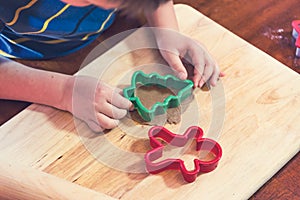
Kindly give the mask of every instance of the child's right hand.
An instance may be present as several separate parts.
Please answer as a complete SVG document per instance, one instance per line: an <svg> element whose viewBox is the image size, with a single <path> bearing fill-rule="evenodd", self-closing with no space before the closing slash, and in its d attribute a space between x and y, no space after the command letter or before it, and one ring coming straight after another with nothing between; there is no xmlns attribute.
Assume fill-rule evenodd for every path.
<svg viewBox="0 0 300 200"><path fill-rule="evenodd" d="M106 129L111 129L117 126L119 122L119 119L123 118L127 114L127 110L133 107L132 103L121 95L121 90L117 88L114 88L94 78L85 76L76 76L71 78L71 83L73 86L73 91L69 86L68 90L69 94L65 96L68 102L67 110L71 112L74 116L84 121L92 130L96 132L100 132Z"/></svg>

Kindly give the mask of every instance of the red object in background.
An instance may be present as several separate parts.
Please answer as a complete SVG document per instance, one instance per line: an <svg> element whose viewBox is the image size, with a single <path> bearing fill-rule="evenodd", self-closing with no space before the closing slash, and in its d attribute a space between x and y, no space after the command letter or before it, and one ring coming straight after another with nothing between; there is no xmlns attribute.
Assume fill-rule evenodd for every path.
<svg viewBox="0 0 300 200"><path fill-rule="evenodd" d="M148 133L150 141L150 144L153 149L147 152L145 155L146 168L149 173L154 174L167 170L177 170L181 172L185 181L190 182L194 182L200 172L205 173L209 172L213 170L217 167L219 161L222 155L222 150L220 145L215 141L211 139L207 138L203 138L203 131L200 127L194 126L189 127L183 135L174 134L165 128L160 126L155 126L150 129ZM196 142L196 151L206 151L213 154L214 156L213 160L204 161L200 159L194 159L194 170L187 170L183 160L178 158L168 158L158 162L154 162L158 159L162 157L165 146L157 139L161 139L166 142L166 143L176 147L181 147L185 146L190 139L194 139Z"/></svg>
<svg viewBox="0 0 300 200"><path fill-rule="evenodd" d="M295 20L292 22L293 32L292 34L296 41L295 43L296 49L296 56L299 57L300 57L300 40L299 36L300 32L300 20Z"/></svg>

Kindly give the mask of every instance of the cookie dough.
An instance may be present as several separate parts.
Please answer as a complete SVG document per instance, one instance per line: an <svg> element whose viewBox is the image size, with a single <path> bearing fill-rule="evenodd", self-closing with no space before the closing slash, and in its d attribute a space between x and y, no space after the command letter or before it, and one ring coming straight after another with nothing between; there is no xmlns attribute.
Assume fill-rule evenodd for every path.
<svg viewBox="0 0 300 200"><path fill-rule="evenodd" d="M177 95L177 91L172 91L171 89L157 85L139 85L136 90L135 92L135 96L139 97L142 103L147 109L151 109L151 108L155 103L159 102L163 102L168 96L173 95ZM136 111L131 112L131 118L135 121L141 123L139 124L158 125L164 125L165 123L166 122L172 124L176 124L180 123L181 119L181 106L173 108L169 108L165 114L157 116L150 122L145 122L139 115Z"/></svg>

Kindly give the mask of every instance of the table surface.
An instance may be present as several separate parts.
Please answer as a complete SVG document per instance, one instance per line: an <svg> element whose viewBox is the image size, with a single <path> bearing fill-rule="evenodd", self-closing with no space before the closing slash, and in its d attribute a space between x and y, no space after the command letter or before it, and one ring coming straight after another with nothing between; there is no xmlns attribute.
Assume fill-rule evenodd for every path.
<svg viewBox="0 0 300 200"><path fill-rule="evenodd" d="M202 12L219 23L264 51L285 64L294 70L299 72L298 60L294 58L294 48L291 39L291 31L290 22L295 19L300 18L299 13L297 11L299 6L296 1L283 2L279 1L255 1L250 3L246 1L231 2L223 1L180 1L189 4L195 7ZM299 179L299 156L297 156L288 164L252 197L254 199L285 198L291 198L300 196L296 183ZM37 62L29 61L21 61L31 66L48 70L59 71L65 73L72 74L76 72L79 66L75 64L81 62L87 54L97 43L97 41L88 47L76 53L72 56L68 56L48 61L41 61ZM15 102L1 101L1 119L2 123L23 108L29 104L21 102ZM141 21L131 20L128 24L124 24L124 27L114 26L102 36L98 38L98 43L109 36L126 29L138 26ZM255 21L253 17L258 11L262 13ZM72 57L73 62L69 62L69 57ZM117 21L123 21L120 17ZM75 67L69 67L73 65Z"/></svg>

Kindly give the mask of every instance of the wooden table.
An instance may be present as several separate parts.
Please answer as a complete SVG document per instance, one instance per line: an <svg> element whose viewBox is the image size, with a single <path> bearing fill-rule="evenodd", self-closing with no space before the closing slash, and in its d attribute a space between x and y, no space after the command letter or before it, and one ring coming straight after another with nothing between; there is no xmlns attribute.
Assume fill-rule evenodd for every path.
<svg viewBox="0 0 300 200"><path fill-rule="evenodd" d="M186 3L190 5L247 41L257 47L295 71L300 73L300 59L295 58L295 53L294 42L291 36L291 22L296 19L300 19L300 15L299 11L300 7L299 2L295 0L288 1L272 0L261 1L257 0L251 1L232 1L218 0L214 1L196 0L175 0L179 3ZM252 199L294 199L300 198L300 190L296 183L299 183L300 175L300 155L299 153L264 185L260 190L256 192Z"/></svg>
<svg viewBox="0 0 300 200"><path fill-rule="evenodd" d="M53 66L58 64L62 65L60 64L66 64L66 61L63 59L56 59L58 60L52 61L52 64ZM80 56L75 59L79 60L81 59L85 56L83 54L80 58ZM50 62L47 62L47 64L42 64L44 63L42 62L38 63L41 64L45 66L49 65L48 64ZM57 70L62 70L62 71L65 69L59 69ZM69 73L73 73L71 72L66 72ZM259 196L256 197L259 198ZM287 194L290 195L292 194ZM86 51L88 51L87 49ZM79 55L81 55L80 53ZM43 67L42 65L41 67ZM297 195L296 193L295 195ZM51 65L51 62L50 63ZM280 194L279 195L280 197Z"/></svg>

